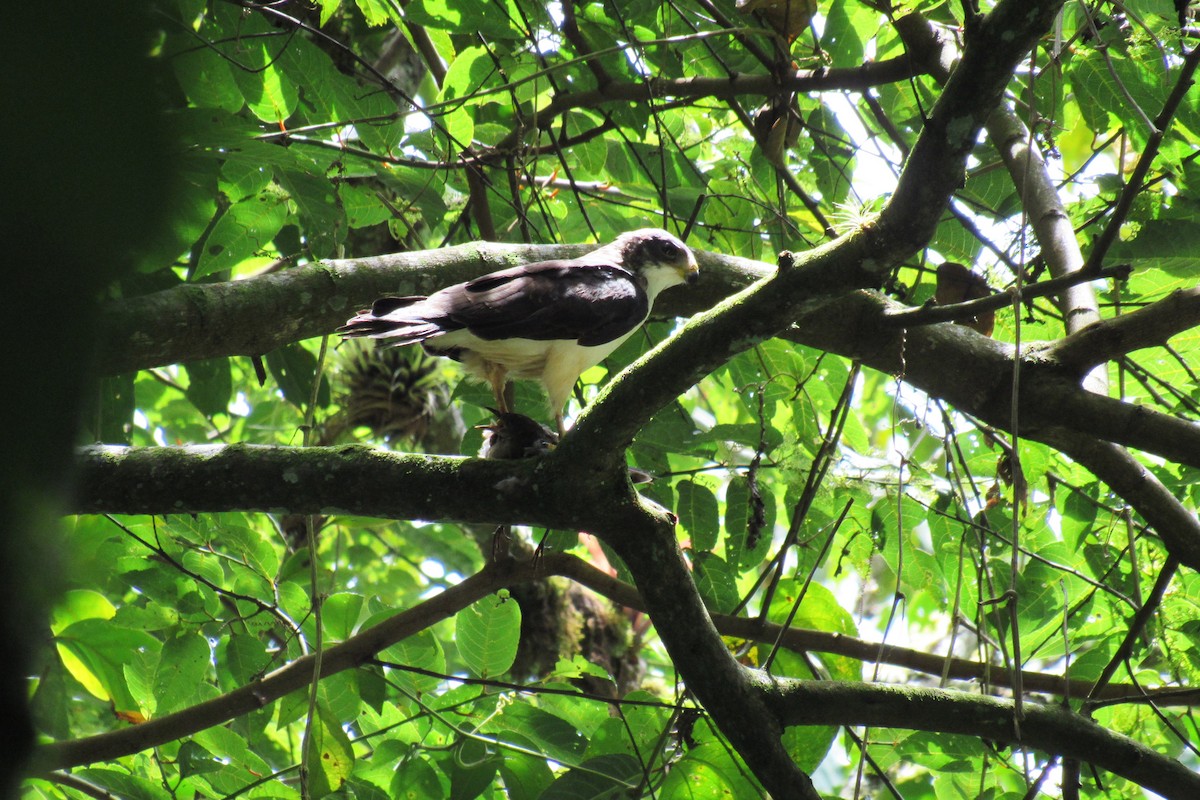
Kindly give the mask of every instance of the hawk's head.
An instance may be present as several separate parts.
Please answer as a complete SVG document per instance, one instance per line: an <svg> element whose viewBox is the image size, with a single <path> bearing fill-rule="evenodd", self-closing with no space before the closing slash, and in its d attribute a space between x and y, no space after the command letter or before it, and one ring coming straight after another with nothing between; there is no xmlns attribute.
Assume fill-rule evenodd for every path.
<svg viewBox="0 0 1200 800"><path fill-rule="evenodd" d="M698 266L694 254L680 239L661 229L646 228L625 233L603 249L615 251L611 255L615 262L646 281L646 290L652 302L659 292L674 285L694 282L698 277Z"/></svg>

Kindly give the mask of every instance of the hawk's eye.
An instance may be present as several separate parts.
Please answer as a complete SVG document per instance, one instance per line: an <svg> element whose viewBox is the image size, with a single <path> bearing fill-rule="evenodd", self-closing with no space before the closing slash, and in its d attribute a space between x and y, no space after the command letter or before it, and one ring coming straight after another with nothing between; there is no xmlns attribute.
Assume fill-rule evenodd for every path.
<svg viewBox="0 0 1200 800"><path fill-rule="evenodd" d="M672 261L678 258L679 252L679 248L672 242L664 240L655 240L655 249L658 257L666 261Z"/></svg>

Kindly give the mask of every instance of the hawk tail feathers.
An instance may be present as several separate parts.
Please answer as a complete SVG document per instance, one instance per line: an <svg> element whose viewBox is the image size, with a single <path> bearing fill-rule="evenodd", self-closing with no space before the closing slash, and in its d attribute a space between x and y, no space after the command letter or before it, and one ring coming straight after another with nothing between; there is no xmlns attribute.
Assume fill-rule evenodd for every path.
<svg viewBox="0 0 1200 800"><path fill-rule="evenodd" d="M377 339L389 339L388 344L399 346L421 342L446 332L438 323L423 315L419 304L428 299L422 296L404 297L383 297L375 301L370 310L363 310L337 330L345 337L369 337Z"/></svg>
<svg viewBox="0 0 1200 800"><path fill-rule="evenodd" d="M378 339L387 339L389 345L399 346L421 342L445 332L441 327L432 322L421 320L391 320L378 318L368 311L350 320L337 331L346 337L368 337Z"/></svg>

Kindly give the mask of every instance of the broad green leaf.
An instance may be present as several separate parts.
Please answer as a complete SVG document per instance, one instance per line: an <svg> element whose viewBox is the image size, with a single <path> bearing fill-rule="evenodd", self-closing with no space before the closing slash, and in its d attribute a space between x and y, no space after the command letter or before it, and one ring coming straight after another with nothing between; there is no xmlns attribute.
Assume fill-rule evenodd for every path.
<svg viewBox="0 0 1200 800"><path fill-rule="evenodd" d="M1137 270L1160 269L1180 277L1194 278L1197 274L1196 253L1200 251L1200 219L1190 218L1186 219L1162 219L1146 221L1132 239L1119 242L1110 250L1109 259L1115 262L1131 262Z"/></svg>
<svg viewBox="0 0 1200 800"><path fill-rule="evenodd" d="M317 359L311 352L299 344L294 344L266 354L266 363L285 398L299 409L303 410L308 407L312 394L312 385L317 365ZM324 374L317 395L318 406L323 407L328 405L330 396L328 382Z"/></svg>
<svg viewBox="0 0 1200 800"><path fill-rule="evenodd" d="M731 797L740 800L748 800L761 796L761 792L745 776L744 768L731 756L729 749L716 742L706 742L698 746L690 747L679 761L674 764L660 790L663 797L684 797L699 800L726 800Z"/></svg>
<svg viewBox="0 0 1200 800"><path fill-rule="evenodd" d="M323 602L322 613L327 635L338 641L348 638L354 631L363 608L364 598L360 595L347 592L341 592L330 596Z"/></svg>
<svg viewBox="0 0 1200 800"><path fill-rule="evenodd" d="M204 244L193 280L229 270L242 260L266 250L287 219L286 197L277 191L268 190L235 203L219 216Z"/></svg>
<svg viewBox="0 0 1200 800"><path fill-rule="evenodd" d="M318 258L328 258L334 256L336 245L345 239L347 227L344 211L338 204L338 197L330 180L323 175L291 170L276 170L276 179L298 209L300 226L312 255Z"/></svg>
<svg viewBox="0 0 1200 800"><path fill-rule="evenodd" d="M391 783L391 797L418 800L441 800L447 796L447 787L443 787L438 773L425 758L415 757L402 762Z"/></svg>
<svg viewBox="0 0 1200 800"><path fill-rule="evenodd" d="M341 4L341 0L316 0L317 4L320 8L320 25L323 26L327 24Z"/></svg>
<svg viewBox="0 0 1200 800"><path fill-rule="evenodd" d="M109 444L129 444L134 433L133 418L135 408L134 377L131 373L105 378L100 381L96 394L98 398L85 418L90 438L97 442Z"/></svg>
<svg viewBox="0 0 1200 800"><path fill-rule="evenodd" d="M123 668L131 653L142 651L157 652L161 646L158 640L143 632L116 627L103 620L92 618L73 622L55 636L56 647L66 669L95 697L113 704L117 711L138 712L139 708L127 686Z"/></svg>
<svg viewBox="0 0 1200 800"><path fill-rule="evenodd" d="M811 773L819 767L826 757L837 737L840 729L836 726L794 726L786 728L782 738L784 745L799 767L807 773Z"/></svg>
<svg viewBox="0 0 1200 800"><path fill-rule="evenodd" d="M90 619L108 620L116 616L117 610L107 598L98 592L90 590L75 589L65 593L53 610L51 617L51 629L55 636L75 622Z"/></svg>
<svg viewBox="0 0 1200 800"><path fill-rule="evenodd" d="M677 496L676 510L681 524L691 537L693 549L699 552L710 551L716 546L719 528L717 499L708 487L691 480L685 480L678 483L675 488Z"/></svg>
<svg viewBox="0 0 1200 800"><path fill-rule="evenodd" d="M376 26L380 26L385 24L393 17L392 8L385 0L355 0L356 4L369 25Z"/></svg>
<svg viewBox="0 0 1200 800"><path fill-rule="evenodd" d="M514 38L523 36L523 31L517 26L522 16L514 7L514 0L500 0L495 3L465 2L449 2L445 0L414 0L405 7L405 16L410 22L453 31L474 31L489 37Z"/></svg>
<svg viewBox="0 0 1200 800"><path fill-rule="evenodd" d="M324 705L318 705L318 714L314 716L309 741L309 767L310 791L314 797L323 797L340 790L353 770L354 756L351 742L338 721Z"/></svg>
<svg viewBox="0 0 1200 800"><path fill-rule="evenodd" d="M853 618L838 602L833 593L825 586L816 582L809 583L797 608L796 602L804 585L802 580L786 579L779 583L770 611L770 619L777 624L783 624L793 612L792 627L820 630L851 636L858 636L858 629ZM820 657L833 678L840 680L862 680L861 662L851 658L824 654ZM796 677L810 677L805 674Z"/></svg>
<svg viewBox="0 0 1200 800"><path fill-rule="evenodd" d="M230 680L221 682L222 688L229 690L248 683L261 675L270 662L270 657L263 642L257 637L235 634L222 641L218 651L218 665L228 670ZM222 676L219 668L218 677Z"/></svg>
<svg viewBox="0 0 1200 800"><path fill-rule="evenodd" d="M276 62L284 43L273 38L243 39L243 46L238 50L239 61L248 68L235 69L234 76L249 109L260 121L280 126L294 113L299 100L297 88Z"/></svg>
<svg viewBox="0 0 1200 800"><path fill-rule="evenodd" d="M511 707L491 722L489 729L515 732L535 743L535 748L557 762L569 764L577 762L585 750L587 741L576 728L558 716L526 704L519 704Z"/></svg>
<svg viewBox="0 0 1200 800"><path fill-rule="evenodd" d="M641 768L636 758L627 754L609 754L591 758L557 778L542 794L540 800L577 800L584 797L604 797L622 793L636 786L641 776Z"/></svg>
<svg viewBox="0 0 1200 800"><path fill-rule="evenodd" d="M168 800L171 796L159 781L113 769L99 768L86 768L73 773L88 784L99 787L112 795L131 800Z"/></svg>
<svg viewBox="0 0 1200 800"><path fill-rule="evenodd" d="M451 786L451 797L466 800L482 796L491 785L497 773L502 757L489 751L489 747L477 739L463 738L456 745L453 755L443 761L445 772L449 775Z"/></svg>
<svg viewBox="0 0 1200 800"><path fill-rule="evenodd" d="M725 559L734 570L753 563L766 553L770 546L775 516L775 504L771 495L763 496L760 486L756 498L748 479L738 476L729 481L726 491L724 520L725 532Z"/></svg>
<svg viewBox="0 0 1200 800"><path fill-rule="evenodd" d="M176 55L173 61L176 76L191 102L200 108L215 108L234 114L243 107L245 101L228 60L218 53L204 46Z"/></svg>
<svg viewBox="0 0 1200 800"><path fill-rule="evenodd" d="M438 684L437 678L402 671L403 666L411 666L435 673L444 673L446 668L446 660L442 646L432 632L425 630L388 647L380 653L380 659L398 665L401 669L394 671L394 678L415 691L427 691ZM362 628L367 629L384 618L392 616L393 611L371 618Z"/></svg>
<svg viewBox="0 0 1200 800"><path fill-rule="evenodd" d="M693 561L695 582L706 604L713 612L728 613L732 611L739 599L736 582L736 577L730 566L716 554L711 552L703 552L696 555Z"/></svg>
<svg viewBox="0 0 1200 800"><path fill-rule="evenodd" d="M508 797L512 800L537 800L555 778L545 759L514 751L506 753L498 766ZM508 732L505 737L508 742L528 750L536 750L535 743L514 732Z"/></svg>
<svg viewBox="0 0 1200 800"><path fill-rule="evenodd" d="M202 635L184 633L171 638L162 645L153 687L157 703L156 714L161 715L178 710L194 703L199 687L207 680L211 659L210 646Z"/></svg>
<svg viewBox="0 0 1200 800"><path fill-rule="evenodd" d="M226 413L232 392L232 382L229 361L226 357L193 362L186 366L189 379L187 392L189 400L204 414L209 417Z"/></svg>
<svg viewBox="0 0 1200 800"><path fill-rule="evenodd" d="M521 612L517 603L504 592L478 601L456 615L456 641L459 652L470 669L480 677L499 677L512 666L520 639Z"/></svg>

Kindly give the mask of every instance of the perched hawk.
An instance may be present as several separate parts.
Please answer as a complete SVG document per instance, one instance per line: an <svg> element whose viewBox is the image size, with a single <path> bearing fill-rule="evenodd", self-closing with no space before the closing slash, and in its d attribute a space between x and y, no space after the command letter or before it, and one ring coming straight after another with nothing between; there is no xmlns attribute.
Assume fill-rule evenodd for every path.
<svg viewBox="0 0 1200 800"><path fill-rule="evenodd" d="M560 432L564 431L562 411L580 374L609 355L647 319L656 296L666 288L694 280L699 273L695 257L682 241L661 229L642 229L620 235L615 241L577 259L539 262L496 272L440 290L429 297L383 297L338 329L345 337L368 336L392 347L420 342L429 353L459 360L470 374L490 383L500 412L509 412L504 390L509 378L536 379L544 386Z"/></svg>

